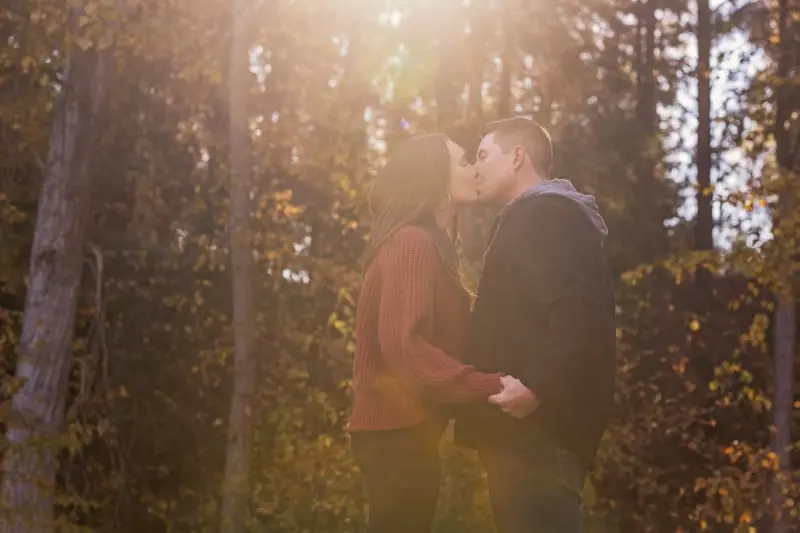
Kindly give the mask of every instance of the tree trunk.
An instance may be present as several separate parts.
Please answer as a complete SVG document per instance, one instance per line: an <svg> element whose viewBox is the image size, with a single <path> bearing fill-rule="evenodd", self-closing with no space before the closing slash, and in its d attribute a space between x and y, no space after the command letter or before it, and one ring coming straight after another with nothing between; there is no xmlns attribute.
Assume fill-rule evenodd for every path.
<svg viewBox="0 0 800 533"><path fill-rule="evenodd" d="M713 187L711 177L712 166L710 89L711 67L710 63L712 38L711 15L709 0L698 0L697 25L698 61L696 74L698 86L698 124L695 160L697 175L697 188L696 193L697 213L694 225L694 247L696 251L707 252L713 250ZM710 315L713 298L713 277L711 271L703 265L699 265L695 270L695 281L693 289L693 311L704 321ZM713 379L713 362L708 347L708 340L705 327L693 333L693 366L700 381L707 382Z"/></svg>
<svg viewBox="0 0 800 533"><path fill-rule="evenodd" d="M45 533L55 531L54 509L58 446L57 438L63 427L67 383L71 367L75 314L90 216L90 195L91 173L98 123L113 70L113 47L82 47L77 44L83 35L79 19L85 14L81 7L73 7L68 11L67 34L71 40L68 50L63 86L57 97L47 161L45 167L29 267L29 278L17 371L22 386L12 398L12 414L7 433L9 447L3 461L3 509L0 515L0 530L4 533Z"/></svg>
<svg viewBox="0 0 800 533"><path fill-rule="evenodd" d="M248 110L250 73L249 68L249 2L245 0L233 0L229 84L229 103L230 231L233 287L234 373L233 391L230 409L223 492L221 533L244 533L247 522L250 487L250 470L253 424L253 401L255 389L256 369L253 347L255 332L255 321L253 297L254 263L252 255L250 183L251 162Z"/></svg>
<svg viewBox="0 0 800 533"><path fill-rule="evenodd" d="M461 35L451 26L446 29L438 29L434 30L438 35L438 65L435 80L435 90L437 127L439 131L446 133L452 133L450 129L454 128L459 119L458 106L458 98L459 94L457 82L458 75L457 71L458 63L457 51L460 44L458 37ZM444 12L446 20L459 20L460 11L448 4Z"/></svg>
<svg viewBox="0 0 800 533"><path fill-rule="evenodd" d="M787 533L791 528L782 488L792 470L790 450L792 442L791 430L795 380L794 379L795 360L797 352L796 341L797 336L796 299L790 274L794 250L784 250L779 254L782 264L777 266L783 274L780 278L786 285L778 294L778 300L774 318L773 393L773 448L778 460L778 469L771 488L771 498L775 513L772 533ZM794 172L794 152L787 127L791 113L791 91L795 90L790 82L790 70L793 63L788 0L779 0L778 26L779 32L775 127L776 153L781 179L785 179ZM787 184L781 196L775 224L783 230L775 239L782 239L782 235L792 236L796 234L795 219L796 200L792 184ZM777 247L788 246L786 242L776 242Z"/></svg>
<svg viewBox="0 0 800 533"><path fill-rule="evenodd" d="M779 470L773 482L771 498L776 511L773 533L786 533L791 530L789 524L788 509L784 508L785 500L782 489L792 472L791 457L792 437L791 432L795 381L794 374L795 360L797 352L796 339L797 333L796 298L788 288L780 297L775 311L773 369L773 448L778 460Z"/></svg>
<svg viewBox="0 0 800 533"><path fill-rule="evenodd" d="M656 36L657 22L655 14L661 0L642 0L635 8L638 20L636 42L637 94L636 115L641 137L639 152L635 160L636 180L634 190L635 201L634 210L636 219L640 222L642 229L637 238L636 246L642 261L651 262L656 260L658 255L666 246L663 224L664 215L658 204L659 195L656 172L659 155L659 126L657 108L656 59Z"/></svg>
<svg viewBox="0 0 800 533"><path fill-rule="evenodd" d="M710 128L710 86L711 68L710 64L712 33L711 28L711 13L708 0L698 0L697 31L698 53L697 79L698 85L698 142L696 156L697 180L697 216L695 224L695 249L701 251L708 251L713 249L713 213L712 209L713 191L711 176L711 168L712 162Z"/></svg>
<svg viewBox="0 0 800 533"><path fill-rule="evenodd" d="M510 118L512 112L511 91L512 69L512 65L515 52L514 17L513 0L506 0L502 5L502 30L503 46L501 58L501 69L498 88L498 98L496 111L498 119Z"/></svg>
<svg viewBox="0 0 800 533"><path fill-rule="evenodd" d="M637 35L638 46L637 55L638 64L637 81L637 98L636 113L642 129L648 137L657 133L656 82L655 78L656 22L655 12L657 8L657 0L647 0L640 4L639 20L637 24L637 32L643 31L643 35ZM653 179L652 175L645 178Z"/></svg>
<svg viewBox="0 0 800 533"><path fill-rule="evenodd" d="M467 124L469 129L476 134L480 132L483 120L482 97L484 56L483 51L485 35L485 19L486 15L479 2L474 2L470 8L470 33L468 42L469 52L469 94Z"/></svg>

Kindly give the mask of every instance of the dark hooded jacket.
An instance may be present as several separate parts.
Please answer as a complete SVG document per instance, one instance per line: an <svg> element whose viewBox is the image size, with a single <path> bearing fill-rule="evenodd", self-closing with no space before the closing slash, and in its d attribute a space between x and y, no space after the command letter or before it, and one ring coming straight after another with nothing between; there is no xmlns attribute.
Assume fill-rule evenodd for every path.
<svg viewBox="0 0 800 533"><path fill-rule="evenodd" d="M612 405L615 369L615 306L603 248L607 230L593 197L578 193L567 180L553 180L543 183L514 200L500 212L493 227L472 319L471 336L466 362L481 371L509 374L519 379L541 399L542 405L528 418L518 421L491 405L471 406L460 413L456 422L456 438L462 444L479 448L510 440L533 440L544 433L564 448L580 456L588 469L594 461L599 442L608 422Z"/></svg>

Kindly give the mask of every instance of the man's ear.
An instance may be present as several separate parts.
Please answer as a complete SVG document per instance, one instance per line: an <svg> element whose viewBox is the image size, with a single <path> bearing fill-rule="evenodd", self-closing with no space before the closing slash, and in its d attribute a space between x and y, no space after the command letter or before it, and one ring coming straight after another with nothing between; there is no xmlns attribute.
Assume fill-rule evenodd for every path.
<svg viewBox="0 0 800 533"><path fill-rule="evenodd" d="M513 168L516 172L523 166L526 155L525 149L521 146L516 146L513 150L514 157L512 163Z"/></svg>

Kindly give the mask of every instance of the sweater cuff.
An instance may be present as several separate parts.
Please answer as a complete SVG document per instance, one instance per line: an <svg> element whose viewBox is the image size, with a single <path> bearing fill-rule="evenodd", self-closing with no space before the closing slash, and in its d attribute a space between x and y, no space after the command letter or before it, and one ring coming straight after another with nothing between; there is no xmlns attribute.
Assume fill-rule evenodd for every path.
<svg viewBox="0 0 800 533"><path fill-rule="evenodd" d="M500 374L489 374L477 373L472 376L470 388L479 399L487 399L488 397L501 392L503 388Z"/></svg>

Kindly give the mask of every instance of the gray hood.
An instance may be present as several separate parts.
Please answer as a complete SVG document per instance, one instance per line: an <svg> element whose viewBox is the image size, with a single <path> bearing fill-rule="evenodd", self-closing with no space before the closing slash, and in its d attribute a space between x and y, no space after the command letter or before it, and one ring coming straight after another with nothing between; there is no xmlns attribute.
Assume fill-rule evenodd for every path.
<svg viewBox="0 0 800 533"><path fill-rule="evenodd" d="M543 182L537 185L527 192L521 195L518 199L530 196L534 196L552 194L563 196L577 202L601 235L601 240L605 242L608 232L606 224L600 213L594 196L581 193L577 191L570 181L563 179L552 179Z"/></svg>

